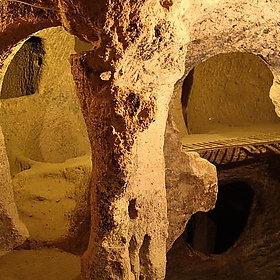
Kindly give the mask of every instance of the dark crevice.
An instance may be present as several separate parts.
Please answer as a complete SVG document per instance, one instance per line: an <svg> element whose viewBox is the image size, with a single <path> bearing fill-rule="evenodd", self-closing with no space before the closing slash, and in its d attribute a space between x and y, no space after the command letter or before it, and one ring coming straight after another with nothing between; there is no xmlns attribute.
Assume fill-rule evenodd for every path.
<svg viewBox="0 0 280 280"><path fill-rule="evenodd" d="M187 108L193 84L194 80L194 67L189 73L185 79L182 86L182 91L181 102L183 111L183 115L185 122L187 129L188 127L188 121L187 110L184 108Z"/></svg>
<svg viewBox="0 0 280 280"><path fill-rule="evenodd" d="M129 251L130 263L131 271L134 275L136 280L137 278L138 280L139 266L139 259L137 249L137 242L135 236L132 236L132 237L129 244Z"/></svg>
<svg viewBox="0 0 280 280"><path fill-rule="evenodd" d="M14 56L8 67L4 77L3 82L1 93L1 99L5 99L31 95L37 92L39 84L41 69L43 65L45 52L44 51L42 39L36 36L32 36L24 43L20 49Z"/></svg>
<svg viewBox="0 0 280 280"><path fill-rule="evenodd" d="M138 212L136 208L136 199L133 199L129 201L128 211L130 219L136 219L138 215Z"/></svg>
<svg viewBox="0 0 280 280"><path fill-rule="evenodd" d="M183 234L186 242L196 250L206 254L221 254L228 250L238 239L246 226L253 199L253 192L250 186L243 182L234 182L228 184L220 185L219 187L218 196L215 208L207 213L199 212L193 215L189 221Z"/></svg>

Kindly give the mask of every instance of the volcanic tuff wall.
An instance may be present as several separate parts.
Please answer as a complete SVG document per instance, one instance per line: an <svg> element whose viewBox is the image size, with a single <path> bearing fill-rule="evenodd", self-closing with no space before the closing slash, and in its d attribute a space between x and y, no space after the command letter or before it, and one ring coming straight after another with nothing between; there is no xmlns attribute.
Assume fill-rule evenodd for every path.
<svg viewBox="0 0 280 280"><path fill-rule="evenodd" d="M168 110L175 83L182 78L197 64L216 54L224 52L248 52L261 55L274 72L274 84L270 93L277 110L279 106L278 49L280 3L276 0L245 1L207 0L163 0L123 1L59 0L55 1L45 0L27 1L5 0L0 2L0 66L9 53L13 45L22 39L43 28L61 25L69 32L92 45L92 50L71 56L72 71L91 143L93 168L91 186L91 236L87 250L82 259L82 279L163 279L165 274L165 263L167 232L169 232L168 248L180 234L192 212L213 208L217 191L215 167L195 154L181 153L178 132Z"/></svg>

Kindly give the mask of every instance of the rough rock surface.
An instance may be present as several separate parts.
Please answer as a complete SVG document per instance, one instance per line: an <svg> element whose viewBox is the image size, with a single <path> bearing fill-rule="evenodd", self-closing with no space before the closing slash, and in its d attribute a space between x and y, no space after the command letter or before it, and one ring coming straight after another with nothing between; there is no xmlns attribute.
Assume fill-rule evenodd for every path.
<svg viewBox="0 0 280 280"><path fill-rule="evenodd" d="M82 274L85 279L140 279L163 279L165 274L165 259L167 228L165 181L163 150L164 134L168 105L174 84L182 72L184 47L179 35L182 30L178 25L170 22L167 11L157 1L137 2L132 3L127 1L121 3L117 1L107 6L91 6L84 12L83 22L74 22L73 18L79 12L63 2L62 7L65 12L64 25L71 31L75 30L96 45L96 49L80 56L72 57L73 72L87 125L93 153L92 204L92 230L88 250L83 257ZM102 11L104 17L99 17L100 22L92 22L91 16ZM104 81L101 74L108 71L112 72L110 81ZM85 32L92 27L96 32ZM171 49L179 50L172 55ZM157 16L157 23L151 19Z"/></svg>
<svg viewBox="0 0 280 280"><path fill-rule="evenodd" d="M29 235L27 229L23 223L19 219L17 208L14 198L12 181L10 174L8 158L6 152L2 131L0 128L0 168L1 186L0 209L0 226L1 230L0 235L0 256L8 252L14 248L22 244L26 239Z"/></svg>
<svg viewBox="0 0 280 280"><path fill-rule="evenodd" d="M179 137L179 133L175 128L175 124L173 121L172 116L170 116L166 129L164 150L165 154L166 168L166 185L168 208L168 213L169 227L167 245L167 251L170 249L176 239L181 235L185 228L187 221L190 219L191 215L199 211L207 212L212 209L215 205L217 194L217 178L215 166L210 163L206 160L200 158L198 154L194 152L190 153L185 153L181 148L181 143Z"/></svg>
<svg viewBox="0 0 280 280"><path fill-rule="evenodd" d="M279 214L279 173L278 169L279 161L279 155L268 155L252 163L250 160L238 166L227 166L219 171L219 180L221 184L239 181L244 182L252 188L254 196L253 201L247 223L243 231L238 239L227 251L222 254L216 255L206 255L198 252L190 248L182 238L178 239L168 254L167 279L200 279L204 280L217 279L278 279L280 272L278 264L280 255L278 236L279 236L279 225L277 222Z"/></svg>

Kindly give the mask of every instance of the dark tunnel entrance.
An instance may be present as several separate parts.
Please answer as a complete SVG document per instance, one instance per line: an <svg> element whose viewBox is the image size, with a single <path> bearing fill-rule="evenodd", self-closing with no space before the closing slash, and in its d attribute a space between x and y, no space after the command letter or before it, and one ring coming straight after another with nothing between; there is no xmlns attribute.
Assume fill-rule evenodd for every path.
<svg viewBox="0 0 280 280"><path fill-rule="evenodd" d="M31 36L22 46L18 52L14 56L5 74L3 82L2 89L0 89L0 99L6 99L13 98L35 94L38 90L42 66L44 62L44 57L45 53L44 49L43 40L39 37L35 36Z"/></svg>
<svg viewBox="0 0 280 280"><path fill-rule="evenodd" d="M243 182L234 182L227 184L223 184L219 186L218 196L215 208L207 213L199 212L193 215L187 224L186 229L183 235L186 241L192 248L205 254L221 254L228 250L237 240L245 227L250 213L251 206L253 199L253 192L250 186Z"/></svg>

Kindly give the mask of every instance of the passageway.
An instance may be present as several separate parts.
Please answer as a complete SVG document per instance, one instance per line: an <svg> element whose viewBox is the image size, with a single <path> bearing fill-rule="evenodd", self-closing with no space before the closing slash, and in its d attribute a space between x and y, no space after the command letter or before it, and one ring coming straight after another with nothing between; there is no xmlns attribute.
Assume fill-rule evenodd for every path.
<svg viewBox="0 0 280 280"><path fill-rule="evenodd" d="M253 191L246 183L240 182L233 182L226 184L220 184L218 188L218 195L216 205L214 209L206 213L202 212L198 212L192 216L187 225L184 235L186 242L194 249L206 254L221 254L228 250L238 239L245 227L250 213L253 197Z"/></svg>
<svg viewBox="0 0 280 280"><path fill-rule="evenodd" d="M215 56L194 67L186 78L175 90L176 95L172 111L172 115L179 131L181 143L184 152L198 152L200 156L214 164L217 170L218 180L218 194L215 208L207 212L190 213L189 220L183 233L175 242L167 255L167 279L198 279L202 280L219 279L250 279L257 271L261 275L274 275L274 260L280 257L276 252L275 258L271 256L270 246L277 243L276 235L279 231L279 227L275 220L279 213L279 208L277 200L279 196L279 177L278 172L272 172L279 165L280 141L280 123L270 96L270 89L273 83L273 75L264 61L255 55L246 53L228 53ZM270 260L269 269L266 268L267 260L267 255ZM189 188L190 183L186 181L183 188ZM191 176L186 176L186 180L193 180ZM243 267L242 262L247 263Z"/></svg>
<svg viewBox="0 0 280 280"><path fill-rule="evenodd" d="M26 279L38 279L38 275L43 274L42 279L71 279L76 280L80 273L80 257L87 248L89 238L90 226L89 186L91 177L91 150L85 124L78 99L69 61L70 56L78 45L79 40L65 31L61 26L42 30L31 36L16 46L16 52L8 57L6 61L6 70L0 78L1 106L0 113L7 154L9 158L10 170L14 192L14 196L20 219L26 226L29 232L29 237L21 247L0 259L0 271L1 277L7 277L11 279ZM13 266L21 255L28 260L20 265L15 273ZM51 259L60 259L60 265L67 268L61 276L61 268Z"/></svg>

